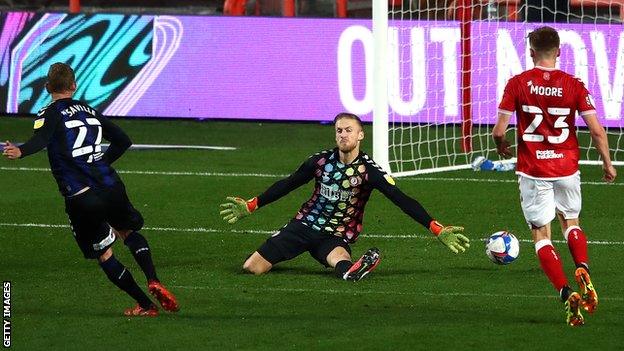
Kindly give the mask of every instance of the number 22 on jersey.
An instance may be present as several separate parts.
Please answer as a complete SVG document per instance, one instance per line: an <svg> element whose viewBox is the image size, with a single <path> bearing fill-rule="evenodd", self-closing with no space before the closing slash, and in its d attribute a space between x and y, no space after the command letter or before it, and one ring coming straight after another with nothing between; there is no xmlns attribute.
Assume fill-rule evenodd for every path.
<svg viewBox="0 0 624 351"><path fill-rule="evenodd" d="M101 151L102 129L101 124L97 118L87 118L86 121L87 125L93 126L97 126L97 136L94 143L91 145L84 145L86 137L88 132L88 128L82 120L71 120L65 122L65 126L69 129L78 128L78 133L72 149L72 157L76 158L85 155L90 154L87 163L90 163L101 158Z"/></svg>

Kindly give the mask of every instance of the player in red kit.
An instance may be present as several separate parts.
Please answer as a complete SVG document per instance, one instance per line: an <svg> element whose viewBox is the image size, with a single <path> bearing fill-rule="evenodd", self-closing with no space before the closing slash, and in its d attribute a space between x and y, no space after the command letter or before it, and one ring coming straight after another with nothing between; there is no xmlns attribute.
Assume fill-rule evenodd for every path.
<svg viewBox="0 0 624 351"><path fill-rule="evenodd" d="M592 314L598 304L598 296L590 278L589 272L586 235L579 225L579 215L581 208L580 173L578 168L579 150L575 122L576 112L580 114L589 130L594 144L602 159L605 181L612 183L617 175L611 161L606 133L598 120L592 97L580 80L556 68L556 61L560 53L560 40L557 31L550 27L540 27L529 34L530 51L535 67L511 78L507 84L498 111L498 120L493 130L493 136L499 154L507 158L511 157L510 144L504 137L511 116L515 110L517 121L517 170L521 199L521 205L525 218L531 229L537 257L543 270L561 297L565 305L567 323L573 326L584 325L581 308ZM563 233L576 266L575 278L580 288L580 294L574 291L570 287L559 256L552 244L550 223L555 217L559 219Z"/></svg>

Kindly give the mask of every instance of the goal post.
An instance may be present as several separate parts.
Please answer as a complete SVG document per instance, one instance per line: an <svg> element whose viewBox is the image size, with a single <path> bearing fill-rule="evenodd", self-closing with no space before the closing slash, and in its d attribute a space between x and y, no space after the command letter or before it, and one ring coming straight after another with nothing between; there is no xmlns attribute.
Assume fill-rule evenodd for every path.
<svg viewBox="0 0 624 351"><path fill-rule="evenodd" d="M562 52L558 67L580 78L586 85L596 101L598 115L608 134L612 158L616 165L624 165L624 101L624 31L623 20L624 0L606 0L614 6L599 7L599 0L573 0L565 11L557 10L554 19L549 19L547 8L536 18L531 0L411 0L397 1L373 0L374 71L373 76L373 158L396 177L470 168L471 161L477 156L498 159L490 131L497 119L497 107L508 78L534 66L528 51L527 34L537 26L550 25L560 32ZM582 164L599 164L600 160L581 118L576 116ZM508 140L515 141L515 118L511 119Z"/></svg>
<svg viewBox="0 0 624 351"><path fill-rule="evenodd" d="M372 18L373 42L373 49L374 53L373 64L373 117L373 157L376 163L382 167L386 172L391 172L389 160L388 110L388 106L387 55L388 4L388 1L373 0Z"/></svg>

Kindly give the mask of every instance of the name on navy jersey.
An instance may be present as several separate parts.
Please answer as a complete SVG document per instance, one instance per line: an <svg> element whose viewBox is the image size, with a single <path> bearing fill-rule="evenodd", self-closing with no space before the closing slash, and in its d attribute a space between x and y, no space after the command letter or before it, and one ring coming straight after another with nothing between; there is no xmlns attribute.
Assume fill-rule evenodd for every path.
<svg viewBox="0 0 624 351"><path fill-rule="evenodd" d="M72 117L76 113L81 112L85 112L91 114L92 116L96 116L96 114L95 110L87 106L85 106L81 104L74 104L76 105L71 105L61 111L61 114L65 116Z"/></svg>

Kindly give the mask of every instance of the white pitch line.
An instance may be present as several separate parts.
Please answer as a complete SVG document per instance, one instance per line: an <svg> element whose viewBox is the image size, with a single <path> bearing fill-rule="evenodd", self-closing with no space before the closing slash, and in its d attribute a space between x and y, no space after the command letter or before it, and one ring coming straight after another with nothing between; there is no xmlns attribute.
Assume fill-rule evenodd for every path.
<svg viewBox="0 0 624 351"><path fill-rule="evenodd" d="M160 227L145 227L141 230L160 232L176 232L199 233L223 233L246 234L257 234L268 235L273 234L278 230L262 230L240 229L220 229L200 227L192 228ZM431 240L436 239L432 236L427 236L403 234L363 233L362 237L385 239L410 239ZM23 227L46 228L70 228L70 225L59 224L25 223L0 223L0 226L9 227ZM624 245L624 241L594 241L590 240L586 243L594 245ZM531 239L517 239L521 242L528 243L532 243ZM566 243L566 240L550 240L555 243ZM487 238L480 238L475 240L485 241Z"/></svg>
<svg viewBox="0 0 624 351"><path fill-rule="evenodd" d="M438 178L434 177L408 177L404 178L400 178L401 180L418 181L441 181L464 182L470 182L493 183L518 183L517 179L498 179L464 178L450 178L440 177ZM603 182L586 181L580 183L586 185L595 185L618 186L623 186L624 183L609 183Z"/></svg>
<svg viewBox="0 0 624 351"><path fill-rule="evenodd" d="M134 144L129 148L132 149L142 150L149 149L183 149L206 150L211 150L230 151L237 150L237 147L219 146L192 145L172 145L150 144ZM107 145L106 143L101 145Z"/></svg>
<svg viewBox="0 0 624 351"><path fill-rule="evenodd" d="M169 145L165 144L132 144L129 149L138 150L142 150L157 149L161 150L174 149L180 149L203 150L209 150L230 151L234 151L238 149L236 147L224 146L198 145L177 145L173 144ZM108 148L111 144L101 144L103 148ZM21 145L21 142L16 145ZM0 152L2 149L0 146Z"/></svg>
<svg viewBox="0 0 624 351"><path fill-rule="evenodd" d="M321 289L293 288L274 288L270 287L254 288L238 286L229 288L227 287L201 286L189 286L180 285L171 287L180 289L199 290L234 290L239 291L243 290L252 291L260 293L268 291L295 293L307 293L344 294L352 295L357 294L368 294L372 295L376 294L380 295L419 296L444 297L476 297L499 298L511 299L512 298L520 298L533 299L537 298L552 299L558 299L558 296L538 295L509 294L476 293L460 292L440 293L420 291L410 292L395 291L355 290ZM623 297L605 297L601 296L601 300L624 301Z"/></svg>
<svg viewBox="0 0 624 351"><path fill-rule="evenodd" d="M210 172L175 171L158 171L122 170L117 170L118 174L169 176L195 176L218 177L252 177L275 178L283 178L288 176L288 174L254 173L242 173ZM400 178L401 180L412 181L437 181L460 182L496 183L517 183L517 180L509 179L451 178L439 177L441 178L431 177L416 177L410 177ZM50 168L24 167L0 167L0 171L20 171L43 172L49 172ZM595 182L581 182L581 184L586 185L613 186L624 186L624 183L617 183Z"/></svg>
<svg viewBox="0 0 624 351"><path fill-rule="evenodd" d="M137 171L117 170L117 173L121 174L142 175L154 175L177 176L196 176L219 177L253 177L276 178L282 178L288 176L286 175L257 173L234 173L212 172L194 172L172 171ZM0 170L5 171L19 171L42 172L50 172L50 168L21 167L0 167Z"/></svg>

